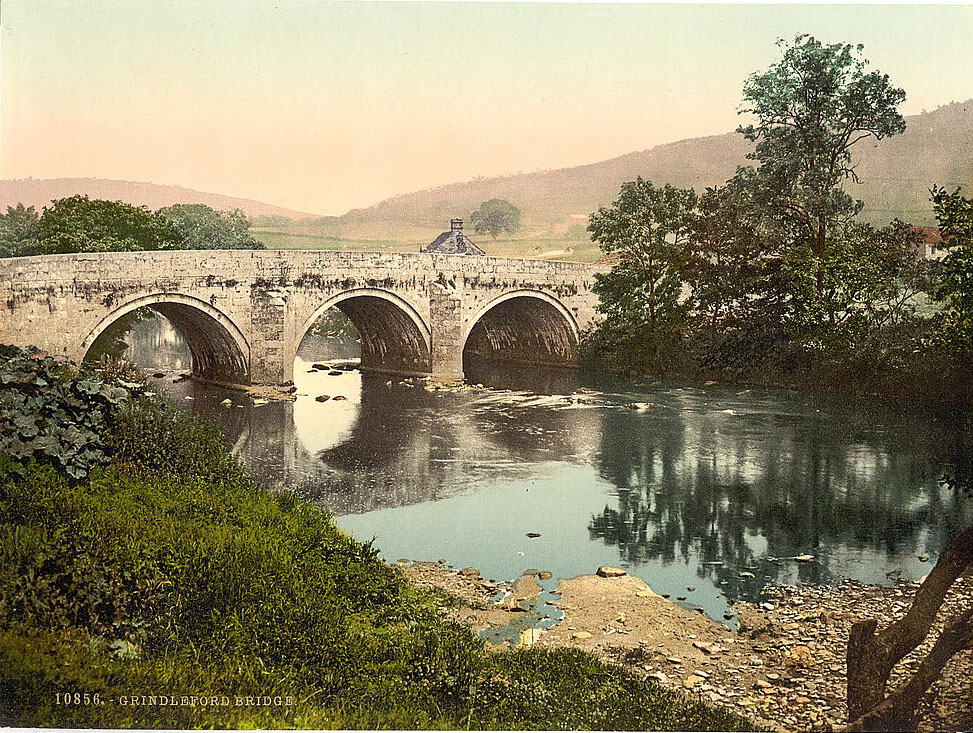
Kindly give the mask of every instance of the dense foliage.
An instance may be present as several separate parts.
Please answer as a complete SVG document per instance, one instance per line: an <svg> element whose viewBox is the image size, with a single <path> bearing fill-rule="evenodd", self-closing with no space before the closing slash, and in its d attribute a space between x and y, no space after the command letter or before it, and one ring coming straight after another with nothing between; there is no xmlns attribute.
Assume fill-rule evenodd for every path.
<svg viewBox="0 0 973 733"><path fill-rule="evenodd" d="M102 423L94 439L113 454L112 461L82 480L72 480L60 463L25 458L16 469L8 456L0 459L0 687L3 691L0 723L65 727L375 728L636 729L749 729L746 721L574 651L537 649L491 654L466 626L447 621L440 610L445 599L412 588L399 570L381 563L371 545L345 537L323 510L290 494L274 494L253 483L224 448L218 429L155 398L137 396L113 408L113 420ZM140 704L142 695L225 697L227 704ZM95 391L80 386L86 379L58 372L61 386L97 407ZM270 701L260 706L237 703L248 696ZM79 692L78 703L63 700L66 692ZM34 386L23 379L24 393L33 394Z"/></svg>
<svg viewBox="0 0 973 733"><path fill-rule="evenodd" d="M924 231L897 220L879 228L856 219L861 206L844 187L858 182L853 154L856 144L901 133L905 124L897 109L906 96L883 73L868 70L860 46L823 44L810 36L798 36L792 43L782 42L782 57L765 72L752 75L744 86L742 111L755 119L738 130L753 144L754 167L743 168L723 186L702 192L657 187L641 179L623 184L614 205L591 214L589 230L614 267L598 278L596 287L604 320L582 345L582 356L596 367L675 374L749 379L796 386L837 385L868 391L912 380L920 392L943 376L944 351L968 351L973 338L973 268L969 254L969 202L957 193L933 192L936 211L952 253L940 267L922 257ZM945 397L965 388L951 377L961 370L955 360L948 365L949 379L939 379ZM945 307L938 338L931 339L935 308L930 301L933 290Z"/></svg>
<svg viewBox="0 0 973 733"><path fill-rule="evenodd" d="M941 277L935 291L936 298L943 303L944 311L935 340L937 344L952 352L973 356L973 199L961 196L959 189L949 194L941 186L932 190L934 208L948 254L944 257Z"/></svg>
<svg viewBox="0 0 973 733"><path fill-rule="evenodd" d="M81 479L87 476L93 467L106 464L111 453L103 438L111 422L112 413L128 400L129 394L124 388L106 382L92 374L76 379L67 366L35 350L23 350L8 346L0 346L0 455L19 462L35 461L55 466L73 479Z"/></svg>
<svg viewBox="0 0 973 733"><path fill-rule="evenodd" d="M36 251L31 254L59 254L63 253L178 249L180 244L179 235L169 222L144 208L123 203L100 200L79 195L58 200L44 210L34 229Z"/></svg>
<svg viewBox="0 0 973 733"><path fill-rule="evenodd" d="M240 211L218 212L205 205L175 205L155 212L118 201L112 202L79 195L55 201L38 216L33 207L7 207L7 214L0 214L0 257L81 252L196 249L264 249L262 245L249 235L249 221Z"/></svg>
<svg viewBox="0 0 973 733"><path fill-rule="evenodd" d="M157 214L170 222L181 237L181 249L265 249L264 245L258 242L249 232L251 222L242 211L237 209L227 212L215 210L203 204L178 204L158 210Z"/></svg>
<svg viewBox="0 0 973 733"><path fill-rule="evenodd" d="M34 206L26 207L21 203L14 206L8 206L5 214L0 214L0 257L12 257L35 253L36 245L34 238L34 232L39 216Z"/></svg>
<svg viewBox="0 0 973 733"><path fill-rule="evenodd" d="M479 234L486 233L491 235L494 239L502 233L513 234L520 228L521 210L510 202L502 199L491 199L483 202L478 210L471 213L471 221L474 227L474 231Z"/></svg>

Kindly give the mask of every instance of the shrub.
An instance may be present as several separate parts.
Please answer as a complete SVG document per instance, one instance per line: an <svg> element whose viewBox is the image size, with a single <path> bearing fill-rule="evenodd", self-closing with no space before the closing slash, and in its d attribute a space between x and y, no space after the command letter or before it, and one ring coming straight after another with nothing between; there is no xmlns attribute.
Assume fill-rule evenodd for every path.
<svg viewBox="0 0 973 733"><path fill-rule="evenodd" d="M106 464L110 455L103 437L109 425L112 411L127 401L129 395L125 389L109 384L95 376L75 379L67 366L36 350L24 350L8 346L0 347L0 453L18 461L33 459L53 465L74 479L83 479L94 466Z"/></svg>

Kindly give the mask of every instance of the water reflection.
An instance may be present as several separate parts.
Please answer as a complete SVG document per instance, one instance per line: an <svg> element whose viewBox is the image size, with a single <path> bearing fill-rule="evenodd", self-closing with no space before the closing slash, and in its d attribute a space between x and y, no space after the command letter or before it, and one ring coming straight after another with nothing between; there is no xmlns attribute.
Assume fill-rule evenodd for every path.
<svg viewBox="0 0 973 733"><path fill-rule="evenodd" d="M506 377L496 364L470 370L471 382L509 388L430 390L423 383L350 370L313 369L315 363L337 364L348 357L313 339L295 364L296 402L258 405L244 395L165 378L157 380L178 401L221 422L234 451L256 476L272 486L287 485L335 512L342 527L363 539L373 537L387 558L439 559L480 568L488 577L513 578L529 567L550 570L561 577L591 572L600 564L623 564L658 591L684 597L720 619L730 598L753 598L768 580L819 584L847 577L883 583L890 572L917 579L930 569L917 556L935 554L972 519L969 501L939 485L937 478L960 461L970 446L957 442L962 413L945 408L921 408L876 400L666 383L637 384L627 380L536 369ZM128 352L147 364L161 339L138 336L139 322ZM785 559L811 553L812 563ZM228 395L235 406L220 405Z"/></svg>

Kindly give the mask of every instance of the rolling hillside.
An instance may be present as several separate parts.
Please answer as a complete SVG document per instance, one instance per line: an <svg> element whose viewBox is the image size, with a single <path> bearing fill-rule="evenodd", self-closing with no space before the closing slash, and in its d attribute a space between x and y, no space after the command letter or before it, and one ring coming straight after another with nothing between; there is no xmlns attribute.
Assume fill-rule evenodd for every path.
<svg viewBox="0 0 973 733"><path fill-rule="evenodd" d="M175 203L204 203L218 209L239 208L257 221L254 234L272 249L351 249L377 251L413 251L432 240L454 216L466 219L485 199L505 198L522 209L522 229L513 239L475 238L490 254L591 260L599 253L585 231L588 213L614 201L621 183L640 175L655 182L698 189L722 183L744 164L751 146L737 133L683 140L588 165L501 177L481 178L397 196L367 208L352 210L339 217L321 217L256 201L208 193L182 187L89 178L3 180L0 184L0 207L20 202L40 208L56 198L80 193L157 208ZM855 149L861 185L848 184L851 193L865 202L864 219L883 224L896 216L919 225L935 224L928 198L929 187L936 184L973 192L973 99L907 118L907 132L888 140L861 142Z"/></svg>
<svg viewBox="0 0 973 733"><path fill-rule="evenodd" d="M34 206L39 211L53 200L79 194L86 194L93 198L124 201L131 204L146 206L153 210L179 203L208 205L217 210L240 209L251 218L264 217L279 217L283 219L297 220L318 215L293 210L253 200L204 192L179 186L94 178L74 178L40 179L29 178L0 181L0 206L4 211L7 206L22 203L27 206Z"/></svg>
<svg viewBox="0 0 973 733"><path fill-rule="evenodd" d="M394 239L409 235L411 229L435 229L453 216L467 217L482 201L496 197L507 199L523 209L525 228L554 235L616 197L620 183L640 175L655 182L699 189L724 182L741 165L747 165L746 155L752 146L737 133L684 140L589 165L497 178L485 178L398 196L366 209L353 210L339 218L320 222L332 235ZM866 203L864 218L879 223L897 216L917 224L934 224L927 190L934 184L973 190L973 99L907 118L907 132L888 140L862 142L855 148L862 185L849 187L852 193Z"/></svg>

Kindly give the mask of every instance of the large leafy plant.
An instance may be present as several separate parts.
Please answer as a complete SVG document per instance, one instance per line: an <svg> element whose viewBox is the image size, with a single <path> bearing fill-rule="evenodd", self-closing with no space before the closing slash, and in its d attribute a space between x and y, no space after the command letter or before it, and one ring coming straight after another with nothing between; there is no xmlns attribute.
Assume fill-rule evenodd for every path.
<svg viewBox="0 0 973 733"><path fill-rule="evenodd" d="M73 479L84 479L94 466L108 463L109 452L103 440L112 412L127 401L129 395L127 389L107 383L95 375L75 375L67 365L34 349L25 350L9 346L0 346L0 454L18 462L32 459L52 465Z"/></svg>

